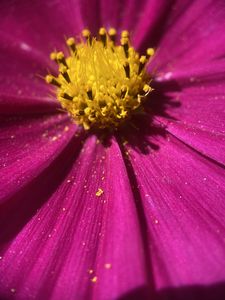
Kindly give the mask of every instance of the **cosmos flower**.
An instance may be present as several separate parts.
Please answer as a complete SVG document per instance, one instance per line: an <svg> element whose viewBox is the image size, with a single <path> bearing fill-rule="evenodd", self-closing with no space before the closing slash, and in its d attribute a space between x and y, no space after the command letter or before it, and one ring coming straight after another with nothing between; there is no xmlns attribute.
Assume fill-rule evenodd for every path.
<svg viewBox="0 0 225 300"><path fill-rule="evenodd" d="M5 299L77 299L222 299L225 294L225 245L224 230L225 188L224 184L225 142L225 33L225 0L140 0L112 1L80 0L55 1L1 0L0 5L0 107L1 114L0 143L0 298ZM68 53L65 38L78 37L84 28L89 28L94 37L102 26L116 29L119 34L124 29L129 30L133 47L143 56L147 48L153 47L156 52L145 69L151 78L150 86L155 89L147 97L142 109L109 135L103 128L101 133L83 129L62 108L56 96L43 79L48 73L58 76L56 64L49 59L49 54L56 50Z"/></svg>

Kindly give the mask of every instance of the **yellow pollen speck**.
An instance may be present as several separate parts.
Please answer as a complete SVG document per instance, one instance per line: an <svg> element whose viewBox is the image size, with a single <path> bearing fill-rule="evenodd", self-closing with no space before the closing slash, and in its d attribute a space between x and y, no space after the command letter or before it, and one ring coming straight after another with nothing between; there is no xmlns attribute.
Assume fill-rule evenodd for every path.
<svg viewBox="0 0 225 300"><path fill-rule="evenodd" d="M58 63L59 67L59 73L57 77L50 75L46 75L46 82L55 86L57 98L63 107L79 125L82 125L87 131L91 128L117 128L134 114L139 109L146 97L153 90L150 86L151 76L146 70L150 58L154 53L154 48L148 48L145 55L140 56L131 45L129 32L125 30L121 32L121 44L116 44L117 31L113 28L108 31L103 27L99 29L98 38L92 37L89 29L84 29L79 42L72 37L66 41L70 55L66 57L62 51L58 52L55 51L50 54L50 58Z"/></svg>
<svg viewBox="0 0 225 300"><path fill-rule="evenodd" d="M96 193L96 196L99 197L105 192L103 191L100 187Z"/></svg>
<svg viewBox="0 0 225 300"><path fill-rule="evenodd" d="M94 283L98 282L97 281L97 276L95 276L90 280Z"/></svg>

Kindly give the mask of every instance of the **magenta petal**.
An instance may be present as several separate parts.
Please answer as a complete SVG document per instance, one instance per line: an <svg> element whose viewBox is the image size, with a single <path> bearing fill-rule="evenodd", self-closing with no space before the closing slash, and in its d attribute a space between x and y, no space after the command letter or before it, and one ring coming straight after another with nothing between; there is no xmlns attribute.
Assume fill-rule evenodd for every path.
<svg viewBox="0 0 225 300"><path fill-rule="evenodd" d="M1 30L5 33L19 41L21 45L26 44L31 50L31 51L36 49L44 53L48 57L49 53L55 49L53 48L61 48L64 43L64 37L79 33L83 26L79 6L79 1L55 1L51 0L47 1L41 0L35 0L31 2L26 0L24 1L17 0L15 1L1 1L0 8Z"/></svg>
<svg viewBox="0 0 225 300"><path fill-rule="evenodd" d="M139 18L139 15L142 9L143 9L143 5L145 1L142 0L138 2L134 0L130 0L120 1L116 0L118 1L98 1L101 2L101 22L104 26L109 27L114 27L117 29L122 30L126 29L134 31L134 24L136 24Z"/></svg>
<svg viewBox="0 0 225 300"><path fill-rule="evenodd" d="M158 70L171 71L183 68L188 68L192 65L210 61L224 56L225 46L225 37L224 33L225 19L225 2L222 0L213 1L209 0L203 1L189 1L189 5L177 14L175 18L173 17L168 19L168 23L165 27L165 31L159 44L158 47L157 55L154 60L155 66ZM176 4L173 9L176 13Z"/></svg>
<svg viewBox="0 0 225 300"><path fill-rule="evenodd" d="M170 78L166 81L167 75L162 75L156 79L161 81L161 87L166 86L170 87L170 83L175 82L178 87L177 91L165 92L165 95L175 100L180 104L176 107L172 106L167 106L167 113L169 120L161 116L156 118L166 126L168 131L198 151L223 164L225 163L225 116L224 105L225 97L224 93L225 85L225 59L212 61L208 64L200 64L197 66L193 66L186 70L170 73Z"/></svg>
<svg viewBox="0 0 225 300"><path fill-rule="evenodd" d="M96 142L96 138L90 137L84 144L82 149L77 158L74 152L74 162L70 171L56 191L51 195L48 200L29 221L4 251L0 269L0 295L7 298L15 292L18 299L72 299L75 294L78 299L117 299L131 290L144 286L148 280L148 272L152 272L146 260L140 226L135 206L135 202L122 157L118 145L113 141L111 146L105 149L102 145ZM96 192L101 188L103 193L96 197ZM33 196L31 192L26 197ZM57 172L52 178L57 177ZM41 187L37 193L41 193Z"/></svg>
<svg viewBox="0 0 225 300"><path fill-rule="evenodd" d="M187 124L180 121L178 122L170 122L166 123L167 130L177 138L193 148L193 149L223 165L225 165L225 131L221 132L218 130L212 129L204 125L201 125L201 122L196 126L192 124Z"/></svg>
<svg viewBox="0 0 225 300"><path fill-rule="evenodd" d="M55 111L59 106L52 96L49 95L50 91L43 77L48 73L47 69L48 65L44 60L45 57L41 56L30 49L29 48L25 50L21 49L17 43L11 43L12 40L6 39L4 38L0 47L0 107L1 113L13 114L16 113L39 112Z"/></svg>
<svg viewBox="0 0 225 300"><path fill-rule="evenodd" d="M161 147L156 151L152 150L149 155L142 155L129 148L129 156L136 174L139 190L142 200L151 238L152 260L155 282L157 290L167 287L179 287L199 285L208 285L225 281L225 242L224 238L225 222L224 214L225 210L224 197L225 193L224 180L225 173L224 169L203 157L169 134L166 140L160 137L150 140Z"/></svg>
<svg viewBox="0 0 225 300"><path fill-rule="evenodd" d="M61 108L59 103L57 103L54 99L41 97L42 98L36 97L32 97L22 96L24 97L16 96L0 95L0 106L1 114L10 115L19 115L43 113L47 113L51 112L52 113L56 112L57 108L59 109Z"/></svg>
<svg viewBox="0 0 225 300"><path fill-rule="evenodd" d="M128 29L133 33L135 25L139 22L140 18L142 18L141 13L146 2L147 1L142 0L138 2L136 0L114 1L82 0L84 1L78 1L79 4L80 14L84 24L84 26L90 28L93 33L96 34L101 26L105 26L106 28L115 27L118 31ZM154 10L154 6L153 4L153 12ZM148 0L149 6L150 4Z"/></svg>
<svg viewBox="0 0 225 300"><path fill-rule="evenodd" d="M135 45L138 49L142 49L143 52L149 47L155 47L157 42L154 37L157 36L158 39L162 35L161 28L165 23L165 18L171 18L171 13L172 1L156 0L151 1L142 1L142 7L139 6L139 1L135 1L139 8L136 11L137 18L135 26L131 19L130 21Z"/></svg>
<svg viewBox="0 0 225 300"><path fill-rule="evenodd" d="M224 168L225 158L224 99L225 0L183 0L148 0L102 1L92 0L44 1L12 0L0 2L0 109L3 114L0 132L0 196L1 203L0 220L0 299L44 299L58 300L153 299L157 296L168 299L170 295L163 291L216 285L225 282L225 205ZM78 34L86 25L94 33L102 26L131 30L135 47L156 46L156 54L150 66L156 75L155 83L160 86L156 93L180 103L179 107L167 106L163 114L157 114L156 107L152 106L153 120L148 134L142 139L145 130L133 128L128 134L132 137L119 146L113 137L111 143L104 146L89 132L86 141L66 114L40 114L58 109L57 103L49 94L49 88L40 77L56 69L48 57L51 50L64 48L65 37ZM153 130L156 122L161 125L159 130ZM184 299L183 293L171 299ZM145 290L143 295L132 292ZM8 117L15 114L22 114L21 117Z"/></svg>
<svg viewBox="0 0 225 300"><path fill-rule="evenodd" d="M0 155L1 167L0 186L1 202L4 201L14 194L40 174L53 161L66 145L69 141L74 133L75 127L69 120L67 115L60 115L32 117L28 118L14 117L2 119L1 124Z"/></svg>

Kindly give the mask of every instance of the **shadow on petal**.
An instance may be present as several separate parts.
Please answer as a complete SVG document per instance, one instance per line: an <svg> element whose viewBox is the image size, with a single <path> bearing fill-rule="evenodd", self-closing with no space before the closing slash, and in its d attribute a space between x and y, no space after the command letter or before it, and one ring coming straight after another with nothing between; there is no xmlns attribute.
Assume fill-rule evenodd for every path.
<svg viewBox="0 0 225 300"><path fill-rule="evenodd" d="M167 134L165 125L155 122L154 116L162 116L170 120L175 120L167 111L167 109L173 107L175 108L180 106L181 104L178 100L171 97L165 94L165 91L171 91L175 92L180 91L180 88L176 82L171 80L170 82L153 82L152 86L155 90L147 97L144 104L142 108L138 111L127 121L123 124L116 130L89 130L88 135L95 134L102 144L106 147L110 147L112 137L115 136L121 141L121 145L122 143L128 144L137 151L145 155L149 154L150 150L159 150L159 145L154 137L160 136L166 138Z"/></svg>
<svg viewBox="0 0 225 300"><path fill-rule="evenodd" d="M118 131L118 136L123 138L121 140L130 145L134 150L146 155L151 151L158 151L160 146L157 141L157 135L166 139L167 135L166 126L160 123L155 121L155 116L161 116L166 118L169 120L175 120L167 111L168 108L174 107L178 107L181 105L179 101L165 94L169 87L169 91L179 91L180 89L178 85L174 80L168 83L153 83L154 90L149 96L144 105L144 109L142 112L135 114L131 120L125 126L121 127Z"/></svg>
<svg viewBox="0 0 225 300"><path fill-rule="evenodd" d="M64 150L48 168L44 171L38 177L9 199L1 206L0 217L0 227L6 229L1 232L0 239L1 245L7 244L24 226L43 204L45 203L58 187L73 165L73 162L76 158L82 145L82 143L75 138L73 138ZM7 222L10 218L13 222ZM82 134L79 139L83 138Z"/></svg>
<svg viewBox="0 0 225 300"><path fill-rule="evenodd" d="M182 287L172 288L167 288L157 292L153 297L149 298L148 295L149 287L141 287L134 290L119 298L118 300L134 300L138 299L143 300L147 299L166 300L220 300L225 299L225 283L219 283L214 285L206 286L202 286L198 285Z"/></svg>

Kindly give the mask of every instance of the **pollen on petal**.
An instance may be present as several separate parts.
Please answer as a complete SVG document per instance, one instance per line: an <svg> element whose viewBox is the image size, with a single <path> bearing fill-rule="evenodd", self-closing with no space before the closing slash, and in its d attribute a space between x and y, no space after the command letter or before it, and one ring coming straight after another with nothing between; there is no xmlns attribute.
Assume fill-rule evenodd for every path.
<svg viewBox="0 0 225 300"><path fill-rule="evenodd" d="M94 283L96 283L98 278L96 277L98 276L93 276L95 277L91 278L91 281Z"/></svg>
<svg viewBox="0 0 225 300"><path fill-rule="evenodd" d="M96 196L99 197L105 192L103 191L100 187L96 193Z"/></svg>
<svg viewBox="0 0 225 300"><path fill-rule="evenodd" d="M105 269L111 269L112 266L111 263L107 263L104 265Z"/></svg>

